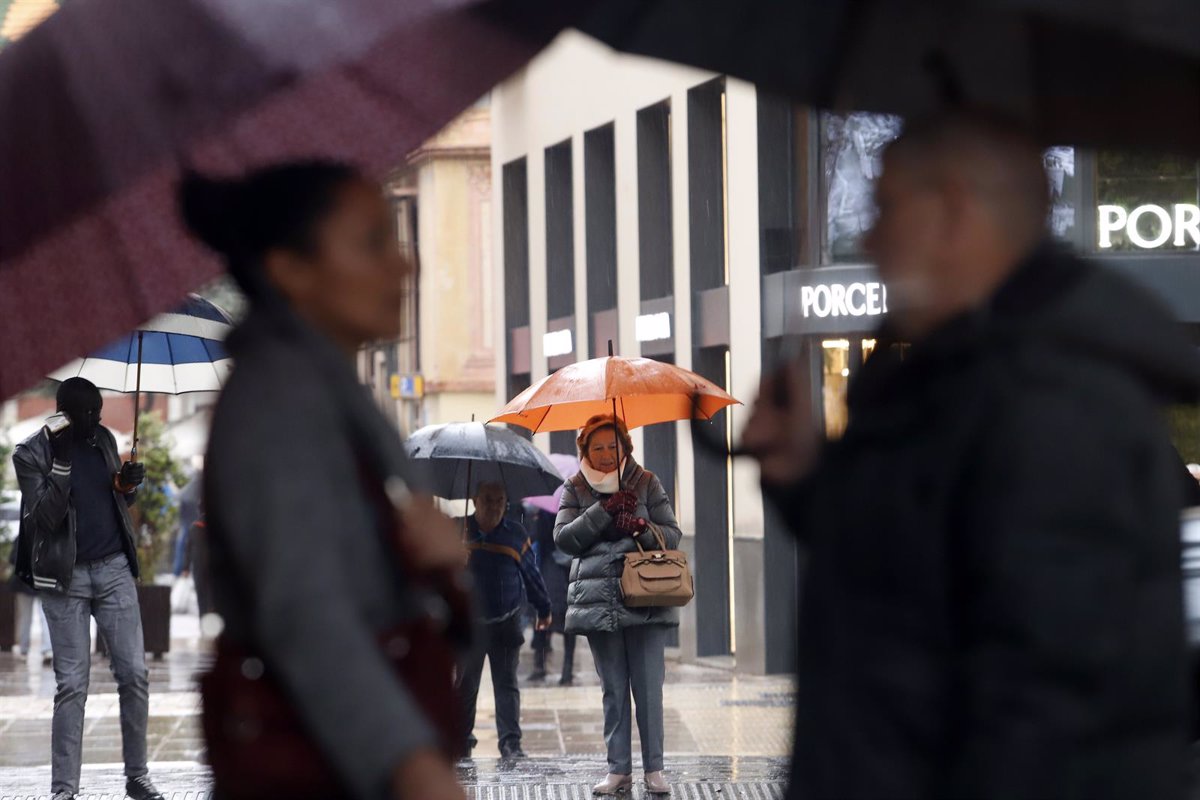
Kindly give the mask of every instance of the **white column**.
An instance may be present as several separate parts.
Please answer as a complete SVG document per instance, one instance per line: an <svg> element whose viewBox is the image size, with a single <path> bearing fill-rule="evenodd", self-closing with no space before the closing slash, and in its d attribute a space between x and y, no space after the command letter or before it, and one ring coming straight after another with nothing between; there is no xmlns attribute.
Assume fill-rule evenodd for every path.
<svg viewBox="0 0 1200 800"><path fill-rule="evenodd" d="M759 243L757 129L756 91L754 85L730 78L726 83L727 114L730 280L729 288L730 310L731 393L745 404L731 408L735 432L743 427L756 394L761 372L761 289ZM733 468L735 536L747 538L763 538L763 513L757 464L751 460L735 459Z"/></svg>
<svg viewBox="0 0 1200 800"><path fill-rule="evenodd" d="M572 181L573 203L573 226L576 356L577 360L586 360L590 354L589 330L590 324L588 309L587 284L586 211L586 198L584 182L584 137L582 132L577 132L572 138Z"/></svg>
<svg viewBox="0 0 1200 800"><path fill-rule="evenodd" d="M614 122L614 144L616 211L618 342L618 356L640 356L640 347L636 340L636 318L640 311L640 268L638 206L637 134L636 109L623 109ZM631 432L636 453L641 452L643 444L643 430L637 429Z"/></svg>
<svg viewBox="0 0 1200 800"><path fill-rule="evenodd" d="M491 218L493 257L492 262L493 278L492 285L499 289L491 295L493 330L496 352L495 364L496 408L501 408L508 400L508 376L510 368L508 356L509 339L505 311L505 287L504 214L505 210L503 189L504 183L503 162L500 155L505 152L506 130L502 124L507 114L518 110L509 108L505 101L506 89L501 87L491 93L492 135L491 165L492 169L492 211Z"/></svg>
<svg viewBox="0 0 1200 800"><path fill-rule="evenodd" d="M531 354L531 383L535 383L548 374L542 338L547 330L547 271L546 248L545 173L544 148L538 143L532 140L527 153L528 201L529 283ZM539 434L533 438L541 449L549 451L549 434Z"/></svg>
<svg viewBox="0 0 1200 800"><path fill-rule="evenodd" d="M687 119L687 89L682 88L671 95L671 153L674 311L673 315L675 356L677 365L689 369L692 365L692 305L691 301L689 191ZM694 535L696 530L694 460L690 422L682 421L676 424L678 492L676 503L680 524L686 538L683 547L694 553ZM685 657L695 657L697 634L696 604L692 603L681 610L680 652Z"/></svg>
<svg viewBox="0 0 1200 800"><path fill-rule="evenodd" d="M671 95L671 151L674 291L675 305L673 316L676 364L687 369L692 367L692 312L690 271L688 143L687 132L687 90L682 88ZM694 485L694 463L689 422L684 421L677 424L679 492L677 503L681 524L685 531L694 531L695 523Z"/></svg>

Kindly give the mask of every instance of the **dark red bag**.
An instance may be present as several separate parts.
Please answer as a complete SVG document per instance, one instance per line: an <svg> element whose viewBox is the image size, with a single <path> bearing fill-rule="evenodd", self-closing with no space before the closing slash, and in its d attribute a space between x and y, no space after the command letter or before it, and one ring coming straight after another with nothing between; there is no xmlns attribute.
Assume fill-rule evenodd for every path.
<svg viewBox="0 0 1200 800"><path fill-rule="evenodd" d="M335 800L349 795L328 759L313 740L290 699L274 679L266 662L223 636L218 639L214 666L199 679L202 697L202 725L217 795L224 800L258 800L265 797L284 797L294 800ZM397 570L410 584L426 592L425 608L432 611L379 635L380 648L439 736L439 745L450 761L462 756L466 734L462 729L461 706L454 684L457 642L465 644L470 635L470 597L449 574L412 575L404 566L398 525L385 524L382 533L389 551L395 555ZM380 485L363 469L365 484L371 488L383 520L396 520L395 508Z"/></svg>
<svg viewBox="0 0 1200 800"><path fill-rule="evenodd" d="M215 785L223 798L234 800L269 797L306 798L329 800L348 795L329 762L307 732L290 699L281 690L262 661L223 637L218 640L216 663L200 680L203 702L202 723ZM396 629L381 638L381 648L437 732L441 746L449 759L457 758L464 743L458 698L453 685L455 654L442 626L427 617Z"/></svg>

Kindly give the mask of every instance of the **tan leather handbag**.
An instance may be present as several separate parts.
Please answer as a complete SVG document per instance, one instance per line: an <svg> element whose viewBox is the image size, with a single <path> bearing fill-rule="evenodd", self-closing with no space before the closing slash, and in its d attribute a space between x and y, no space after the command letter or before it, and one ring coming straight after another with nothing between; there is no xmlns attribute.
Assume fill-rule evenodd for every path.
<svg viewBox="0 0 1200 800"><path fill-rule="evenodd" d="M663 536L656 526L650 526L660 545L660 550L646 551L634 540L639 552L625 554L625 561L620 583L624 605L628 607L686 606L694 596L693 580L685 553L677 550L667 550Z"/></svg>

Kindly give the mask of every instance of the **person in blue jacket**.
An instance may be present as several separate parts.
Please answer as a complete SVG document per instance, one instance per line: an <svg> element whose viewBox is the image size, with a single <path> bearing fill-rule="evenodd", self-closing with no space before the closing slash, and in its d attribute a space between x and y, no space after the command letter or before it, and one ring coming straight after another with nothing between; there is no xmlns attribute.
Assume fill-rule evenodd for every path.
<svg viewBox="0 0 1200 800"><path fill-rule="evenodd" d="M522 758L520 721L520 697L517 674L519 652L524 642L520 614L528 601L538 612L537 630L547 630L552 622L550 600L538 567L530 538L522 526L505 516L507 497L504 487L496 483L484 483L477 488L474 499L475 513L467 521L467 547L469 551L469 568L475 583L481 625L477 645L466 657L459 676L459 688L464 706L464 729L467 735L466 751L468 756L478 741L473 734L478 693L485 657L489 660L494 691L500 755L504 759Z"/></svg>

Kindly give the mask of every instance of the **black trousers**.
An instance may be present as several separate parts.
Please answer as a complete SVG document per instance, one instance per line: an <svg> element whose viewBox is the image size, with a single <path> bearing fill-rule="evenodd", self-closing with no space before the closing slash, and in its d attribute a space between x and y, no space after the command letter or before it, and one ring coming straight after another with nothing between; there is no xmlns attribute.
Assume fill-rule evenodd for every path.
<svg viewBox="0 0 1200 800"><path fill-rule="evenodd" d="M521 739L520 720L520 696L517 673L520 649L524 642L519 615L514 615L510 618L497 623L486 623L480 627L479 643L465 658L460 670L458 689L463 703L464 727L468 737L467 744L470 749L478 743L473 733L476 717L477 701L485 657L490 666L496 709L496 720L501 756L519 747Z"/></svg>
<svg viewBox="0 0 1200 800"><path fill-rule="evenodd" d="M535 654L535 667L544 671L546 657L549 647L552 634L548 631L535 631L533 635L532 644ZM562 633L564 649L563 655L562 674L563 679L573 677L573 670L576 634Z"/></svg>

